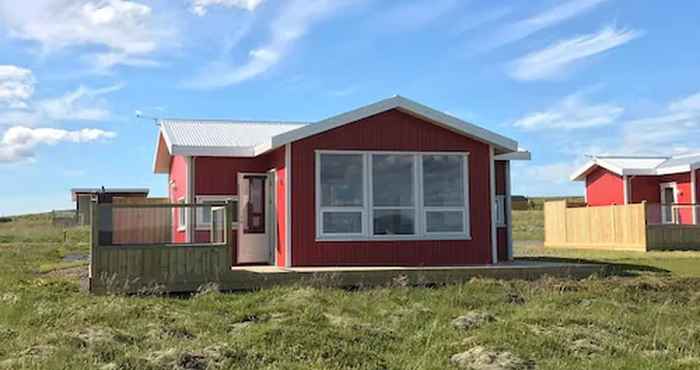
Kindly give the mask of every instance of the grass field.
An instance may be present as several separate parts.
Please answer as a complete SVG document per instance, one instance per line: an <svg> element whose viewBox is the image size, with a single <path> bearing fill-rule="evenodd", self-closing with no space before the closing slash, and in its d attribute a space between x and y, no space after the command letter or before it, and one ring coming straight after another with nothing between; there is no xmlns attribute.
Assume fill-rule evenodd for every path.
<svg viewBox="0 0 700 370"><path fill-rule="evenodd" d="M246 293L223 294L210 287L192 296L90 296L79 289L78 277L86 264L77 257L87 253L87 233L82 229L70 230L67 243L63 243L63 230L50 228L40 217L26 218L0 226L0 368L15 369L449 369L454 368L497 369L694 369L700 368L700 277L700 253L602 253L543 249L536 236L542 233L537 213L517 213L517 221L523 241L518 243L517 255L527 258L558 258L593 260L626 265L633 276L595 277L580 281L545 278L533 282L474 279L466 283L441 287L409 287L399 281L374 289L346 290L327 288L320 281L310 286L286 287Z"/></svg>

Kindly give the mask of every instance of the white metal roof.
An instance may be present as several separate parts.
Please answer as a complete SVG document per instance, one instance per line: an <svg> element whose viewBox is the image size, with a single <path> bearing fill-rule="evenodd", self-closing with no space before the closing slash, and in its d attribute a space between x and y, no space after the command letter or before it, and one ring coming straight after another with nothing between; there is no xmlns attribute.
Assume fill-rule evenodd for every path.
<svg viewBox="0 0 700 370"><path fill-rule="evenodd" d="M216 152L210 154L226 155L227 149L248 149L253 150L257 146L267 143L272 137L304 126L308 123L228 121L169 120L162 120L160 123L171 153L186 155L209 155L209 151Z"/></svg>
<svg viewBox="0 0 700 370"><path fill-rule="evenodd" d="M700 166L700 153L694 154L670 157L650 156L595 156L571 175L571 181L584 181L587 176L597 165L621 176L630 175L660 175L685 172L689 172L692 169Z"/></svg>
<svg viewBox="0 0 700 370"><path fill-rule="evenodd" d="M249 157L256 156L289 143L351 123L391 109L397 109L429 121L434 124L493 145L499 155L518 151L517 142L513 140L400 96L395 96L314 123L290 122L220 121L169 119L160 120L161 129L154 157L154 172L166 174L169 170L170 157L174 155L195 156L232 156Z"/></svg>

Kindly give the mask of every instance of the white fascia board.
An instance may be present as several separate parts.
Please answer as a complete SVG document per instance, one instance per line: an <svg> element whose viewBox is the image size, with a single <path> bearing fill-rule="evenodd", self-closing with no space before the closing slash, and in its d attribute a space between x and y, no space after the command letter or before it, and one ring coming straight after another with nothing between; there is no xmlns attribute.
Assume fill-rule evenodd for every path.
<svg viewBox="0 0 700 370"><path fill-rule="evenodd" d="M435 124L459 133L493 145L500 150L508 152L514 152L518 150L517 142L513 140L441 112L399 96L395 96L384 100L343 113L309 125L274 136L271 141L271 148L274 148L357 121L392 109L399 109L428 120Z"/></svg>
<svg viewBox="0 0 700 370"><path fill-rule="evenodd" d="M592 161L588 161L588 162L575 171L570 177L570 181L583 181L585 180L585 176L589 173L591 169L597 165L596 162Z"/></svg>
<svg viewBox="0 0 700 370"><path fill-rule="evenodd" d="M656 170L654 169L633 169L635 168L628 169L630 168L622 170L622 175L625 176L643 176L656 175L658 174Z"/></svg>
<svg viewBox="0 0 700 370"><path fill-rule="evenodd" d="M195 146L183 146L173 145L171 151L170 150L171 155L196 156L228 157L255 157L255 147L217 147Z"/></svg>
<svg viewBox="0 0 700 370"><path fill-rule="evenodd" d="M598 158L589 161L578 169L570 177L570 181L585 181L585 178L594 167L597 166L604 168L620 176L627 175L630 173L625 173L622 169L603 160Z"/></svg>
<svg viewBox="0 0 700 370"><path fill-rule="evenodd" d="M657 168L654 174L661 175L673 174L677 173L690 172L692 167L695 165L685 164L687 165L685 165L670 167Z"/></svg>
<svg viewBox="0 0 700 370"><path fill-rule="evenodd" d="M531 160L531 153L528 151L516 151L518 152L514 152L497 155L495 157L496 160L524 160L528 161Z"/></svg>

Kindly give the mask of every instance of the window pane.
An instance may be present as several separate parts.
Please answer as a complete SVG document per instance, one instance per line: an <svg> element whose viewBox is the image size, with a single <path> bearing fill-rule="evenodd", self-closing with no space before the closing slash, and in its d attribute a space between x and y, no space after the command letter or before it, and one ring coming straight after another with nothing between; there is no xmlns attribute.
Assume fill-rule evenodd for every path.
<svg viewBox="0 0 700 370"><path fill-rule="evenodd" d="M201 217L200 224L207 225L211 224L211 207L209 206L202 206L201 208L200 206L201 212ZM210 204L215 202L209 201L205 201L202 203L206 204Z"/></svg>
<svg viewBox="0 0 700 370"><path fill-rule="evenodd" d="M463 211L430 211L426 213L426 228L427 232L463 232Z"/></svg>
<svg viewBox="0 0 700 370"><path fill-rule="evenodd" d="M323 232L327 234L357 234L362 233L362 212L323 212L322 214Z"/></svg>
<svg viewBox="0 0 700 370"><path fill-rule="evenodd" d="M413 185L414 169L414 155L380 155L374 154L372 157L372 182L373 196L372 198L374 206L414 206L414 189Z"/></svg>
<svg viewBox="0 0 700 370"><path fill-rule="evenodd" d="M423 158L424 206L445 207L465 207L464 190L464 157L460 155L425 155Z"/></svg>
<svg viewBox="0 0 700 370"><path fill-rule="evenodd" d="M414 210L374 210L374 235L410 235L415 233L414 228L415 221L414 218Z"/></svg>
<svg viewBox="0 0 700 370"><path fill-rule="evenodd" d="M363 206L363 156L360 154L320 154L321 206L328 207L357 206Z"/></svg>

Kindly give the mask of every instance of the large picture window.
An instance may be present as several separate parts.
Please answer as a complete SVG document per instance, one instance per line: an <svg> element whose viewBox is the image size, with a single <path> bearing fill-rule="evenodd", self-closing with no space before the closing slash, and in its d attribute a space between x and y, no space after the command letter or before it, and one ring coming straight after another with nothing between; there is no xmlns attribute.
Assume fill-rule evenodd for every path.
<svg viewBox="0 0 700 370"><path fill-rule="evenodd" d="M397 239L466 239L470 238L468 206L468 155L463 153L366 152L344 151L318 151L316 158L317 238L322 240Z"/></svg>

